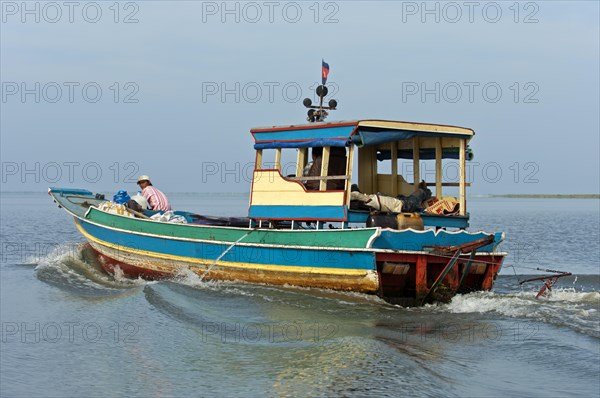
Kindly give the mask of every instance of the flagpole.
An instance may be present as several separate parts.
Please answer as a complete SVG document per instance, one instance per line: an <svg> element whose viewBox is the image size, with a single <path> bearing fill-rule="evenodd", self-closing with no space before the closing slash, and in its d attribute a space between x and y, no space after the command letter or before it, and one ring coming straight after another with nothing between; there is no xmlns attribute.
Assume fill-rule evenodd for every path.
<svg viewBox="0 0 600 398"><path fill-rule="evenodd" d="M322 74L321 72L322 78L322 86L325 87L326 81L324 83L324 79L326 79L326 78L323 73L324 69L325 62L323 58L322 59L322 63L321 68ZM320 97L320 101L319 108L320 115L323 115L323 105L324 95L322 96L318 96Z"/></svg>
<svg viewBox="0 0 600 398"><path fill-rule="evenodd" d="M308 116L307 120L310 122L322 122L328 116L328 112L325 110L335 110L337 106L337 101L333 99L329 99L329 106L327 107L323 105L324 98L327 94L326 80L329 73L329 64L325 63L324 59L322 59L321 72L321 84L317 86L316 93L319 98L319 102L318 105L313 105L311 98L305 98L303 101L303 105L310 110L307 111Z"/></svg>

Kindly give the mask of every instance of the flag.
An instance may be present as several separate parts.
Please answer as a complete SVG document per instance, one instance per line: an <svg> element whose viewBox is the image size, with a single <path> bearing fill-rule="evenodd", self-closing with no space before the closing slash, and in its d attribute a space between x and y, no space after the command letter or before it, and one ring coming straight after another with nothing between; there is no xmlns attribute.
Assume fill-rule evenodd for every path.
<svg viewBox="0 0 600 398"><path fill-rule="evenodd" d="M325 85L326 83L329 72L329 66L323 59L322 62L322 84Z"/></svg>

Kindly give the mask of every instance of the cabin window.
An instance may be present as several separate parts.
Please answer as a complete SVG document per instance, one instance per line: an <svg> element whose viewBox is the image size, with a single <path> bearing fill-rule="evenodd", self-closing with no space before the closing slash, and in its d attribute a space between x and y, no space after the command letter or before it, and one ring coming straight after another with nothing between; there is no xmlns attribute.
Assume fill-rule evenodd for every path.
<svg viewBox="0 0 600 398"><path fill-rule="evenodd" d="M466 187L470 185L466 180L466 140L453 137L413 137L415 138L382 144L377 146L367 146L359 149L358 178L359 188L362 192L370 194L380 192L389 196L408 195L417 190L421 181L425 181L435 197L452 196L459 198L461 206L460 214L464 215L466 211Z"/></svg>
<svg viewBox="0 0 600 398"><path fill-rule="evenodd" d="M270 170L275 169L279 170L283 176L295 176L296 168L296 149L280 148L274 149L264 149L256 151L255 170Z"/></svg>
<svg viewBox="0 0 600 398"><path fill-rule="evenodd" d="M305 174L306 178L304 184L307 190L342 190L346 189L346 176L348 164L348 155L345 147L315 147L310 149L310 161L305 168Z"/></svg>
<svg viewBox="0 0 600 398"><path fill-rule="evenodd" d="M348 150L344 147L316 147L312 148L282 148L257 150L256 155L255 170L262 170L278 169L284 178L302 182L307 190L344 190L348 188L346 184L348 172Z"/></svg>

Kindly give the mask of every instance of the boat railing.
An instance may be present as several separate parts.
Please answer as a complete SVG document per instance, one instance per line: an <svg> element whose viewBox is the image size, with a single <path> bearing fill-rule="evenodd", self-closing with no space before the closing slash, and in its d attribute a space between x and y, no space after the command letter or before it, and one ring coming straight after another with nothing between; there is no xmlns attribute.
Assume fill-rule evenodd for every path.
<svg viewBox="0 0 600 398"><path fill-rule="evenodd" d="M444 187L459 187L461 186L459 182L444 182L440 184L440 185ZM426 186L436 186L436 183L434 182L432 183L427 181ZM465 186L468 187L472 186L471 185L471 183L467 182L465 182Z"/></svg>
<svg viewBox="0 0 600 398"><path fill-rule="evenodd" d="M319 181L340 180L350 180L352 176L344 175L339 175L337 176L303 176L299 177L295 176L291 177L285 177L286 179L296 181L313 181L317 180Z"/></svg>

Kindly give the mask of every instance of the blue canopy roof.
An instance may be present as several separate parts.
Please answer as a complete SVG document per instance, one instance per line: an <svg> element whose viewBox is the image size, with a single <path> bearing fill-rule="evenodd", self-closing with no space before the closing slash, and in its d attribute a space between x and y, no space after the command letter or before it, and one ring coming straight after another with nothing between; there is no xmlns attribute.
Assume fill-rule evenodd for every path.
<svg viewBox="0 0 600 398"><path fill-rule="evenodd" d="M296 148L330 146L336 146L341 147L353 144L360 146L373 145L410 139L414 137L438 137L469 138L474 135L473 130L465 128L452 126L405 122L373 120L305 124L301 125L277 126L251 129L255 142L255 149L286 148Z"/></svg>

